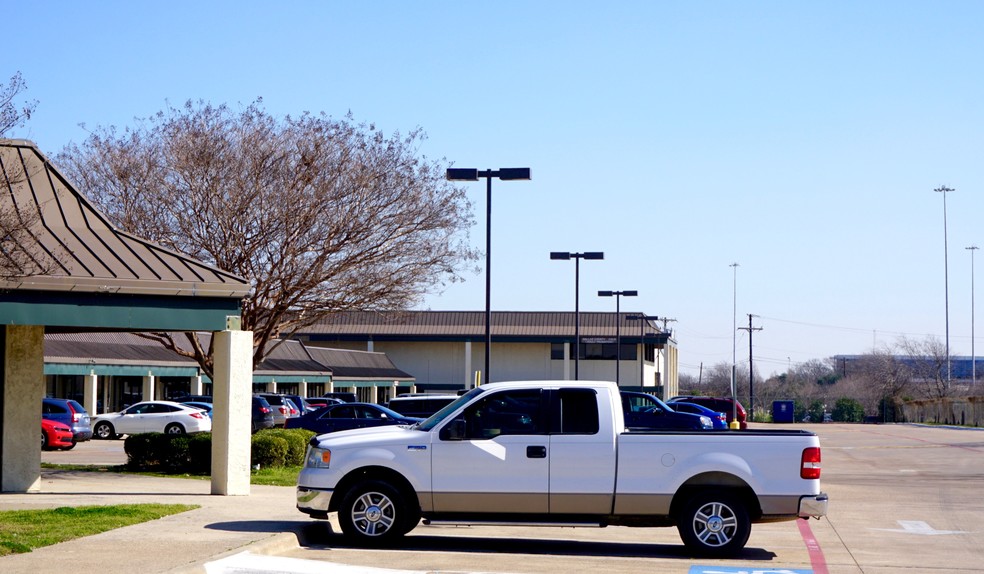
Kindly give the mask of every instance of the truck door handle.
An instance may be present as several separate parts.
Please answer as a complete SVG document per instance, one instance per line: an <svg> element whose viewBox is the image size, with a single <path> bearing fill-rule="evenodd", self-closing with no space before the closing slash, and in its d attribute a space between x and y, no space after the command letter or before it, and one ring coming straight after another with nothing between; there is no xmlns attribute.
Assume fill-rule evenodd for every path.
<svg viewBox="0 0 984 574"><path fill-rule="evenodd" d="M545 446L527 446L527 458L546 458L547 452Z"/></svg>

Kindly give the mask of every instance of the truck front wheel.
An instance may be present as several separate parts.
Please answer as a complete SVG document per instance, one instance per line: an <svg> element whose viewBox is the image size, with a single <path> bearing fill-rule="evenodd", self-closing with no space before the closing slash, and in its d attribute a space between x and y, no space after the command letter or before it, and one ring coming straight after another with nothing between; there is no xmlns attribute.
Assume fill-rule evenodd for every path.
<svg viewBox="0 0 984 574"><path fill-rule="evenodd" d="M384 481L369 481L352 487L344 497L338 515L339 523L344 534L355 542L370 545L382 545L393 541L409 531L405 524L411 519L409 507L399 490Z"/></svg>
<svg viewBox="0 0 984 574"><path fill-rule="evenodd" d="M678 521L678 531L685 545L698 555L706 557L727 557L736 555L745 545L750 535L751 525L747 510L739 498L723 493L702 492L690 499L683 509Z"/></svg>

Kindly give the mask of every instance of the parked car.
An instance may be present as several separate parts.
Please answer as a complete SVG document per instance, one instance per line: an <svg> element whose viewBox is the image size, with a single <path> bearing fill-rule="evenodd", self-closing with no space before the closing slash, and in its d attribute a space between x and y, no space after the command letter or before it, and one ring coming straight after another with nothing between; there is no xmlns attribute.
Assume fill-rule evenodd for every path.
<svg viewBox="0 0 984 574"><path fill-rule="evenodd" d="M254 433L262 429L274 428L275 421L272 407L267 400L255 394L252 398L252 432Z"/></svg>
<svg viewBox="0 0 984 574"><path fill-rule="evenodd" d="M701 415L706 416L711 419L715 430L724 430L728 429L727 415L722 412L716 412L706 407L695 403L683 402L678 401L668 405L675 411Z"/></svg>
<svg viewBox="0 0 984 574"><path fill-rule="evenodd" d="M317 410L308 403L306 398L293 394L283 394L292 401L298 409L300 415L312 410Z"/></svg>
<svg viewBox="0 0 984 574"><path fill-rule="evenodd" d="M323 397L308 397L306 400L311 410L317 410L326 406L335 404L339 404L345 401L338 399Z"/></svg>
<svg viewBox="0 0 984 574"><path fill-rule="evenodd" d="M321 434L358 428L390 425L409 424L414 424L424 419L413 417L406 417L381 405L369 403L343 403L331 405L296 418L287 419L286 428L303 428Z"/></svg>
<svg viewBox="0 0 984 574"><path fill-rule="evenodd" d="M63 423L72 430L74 443L91 440L93 434L90 417L85 408L75 400L54 398L42 398L42 418Z"/></svg>
<svg viewBox="0 0 984 574"><path fill-rule="evenodd" d="M190 401L210 403L214 403L212 395L202 395L180 394L182 395L175 396L172 400L183 403Z"/></svg>
<svg viewBox="0 0 984 574"><path fill-rule="evenodd" d="M626 429L662 429L685 430L710 430L714 428L712 420L708 417L682 412L675 412L672 408L655 396L646 393L626 391L620 391Z"/></svg>
<svg viewBox="0 0 984 574"><path fill-rule="evenodd" d="M740 429L747 429L747 415L746 411L740 402L734 401L730 398L695 396L688 395L686 396L679 396L671 398L668 402L672 408L673 402L686 402L698 404L706 407L716 412L725 412L729 425L734 418L735 407L737 410L737 419L739 423Z"/></svg>
<svg viewBox="0 0 984 574"><path fill-rule="evenodd" d="M272 410L274 418L274 426L283 427L287 419L298 417L303 414L298 406L286 395L271 393L259 393L259 396L267 400Z"/></svg>
<svg viewBox="0 0 984 574"><path fill-rule="evenodd" d="M71 428L64 423L50 419L42 419L41 440L41 446L42 450L70 450L75 446L76 442Z"/></svg>
<svg viewBox="0 0 984 574"><path fill-rule="evenodd" d="M412 417L426 418L432 415L444 407L458 399L458 395L454 395L420 394L421 395L399 395L389 400L386 406L390 409L405 416Z"/></svg>
<svg viewBox="0 0 984 574"><path fill-rule="evenodd" d="M337 399L343 402L358 402L358 399L355 393L347 392L325 392L322 396L326 398L332 398Z"/></svg>
<svg viewBox="0 0 984 574"><path fill-rule="evenodd" d="M212 417L213 404L211 402L191 401L180 401L180 403L196 408L200 409L206 413L211 419Z"/></svg>
<svg viewBox="0 0 984 574"><path fill-rule="evenodd" d="M211 430L211 420L207 414L196 408L172 401L143 401L118 412L99 415L95 417L93 427L95 437L101 439L113 439L125 434L133 434L151 432L159 432L171 434L206 432Z"/></svg>

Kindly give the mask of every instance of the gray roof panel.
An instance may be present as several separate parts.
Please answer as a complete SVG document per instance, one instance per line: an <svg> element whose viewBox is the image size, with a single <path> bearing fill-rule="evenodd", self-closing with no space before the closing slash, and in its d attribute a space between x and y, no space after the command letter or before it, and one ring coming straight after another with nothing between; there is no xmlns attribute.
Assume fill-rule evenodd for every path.
<svg viewBox="0 0 984 574"><path fill-rule="evenodd" d="M30 244L22 246L31 253L47 253L51 262L40 273L29 272L21 276L0 277L0 289L135 294L157 296L179 296L243 298L251 287L245 279L128 234L113 227L99 211L69 183L33 143L23 140L0 140L0 183L9 182L9 192L0 196L0 209L11 214L15 206L21 213L36 213L41 216L29 224Z"/></svg>

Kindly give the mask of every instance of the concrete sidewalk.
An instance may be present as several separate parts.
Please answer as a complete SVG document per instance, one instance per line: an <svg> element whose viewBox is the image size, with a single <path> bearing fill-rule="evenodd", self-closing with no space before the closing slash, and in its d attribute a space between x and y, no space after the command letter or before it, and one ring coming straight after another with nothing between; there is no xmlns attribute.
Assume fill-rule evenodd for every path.
<svg viewBox="0 0 984 574"><path fill-rule="evenodd" d="M293 487L251 486L250 496L219 496L210 494L210 482L206 480L150 477L139 475L42 469L41 493L0 494L0 510L15 510L77 506L143 503L186 504L201 506L194 510L38 549L29 553L0 557L0 572L7 574L37 574L41 572L97 572L101 574L128 573L153 574L157 573L198 574L205 572L205 563L246 551L256 554L275 554L296 547L304 529L318 526L295 508L295 492Z"/></svg>

